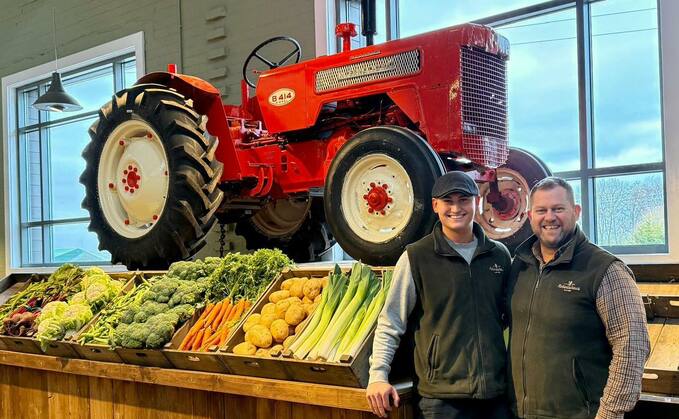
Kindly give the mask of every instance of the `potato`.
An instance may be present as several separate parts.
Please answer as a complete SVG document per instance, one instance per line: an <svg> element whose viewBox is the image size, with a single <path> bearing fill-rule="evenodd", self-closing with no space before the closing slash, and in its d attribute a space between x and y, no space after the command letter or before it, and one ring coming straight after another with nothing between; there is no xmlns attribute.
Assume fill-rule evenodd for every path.
<svg viewBox="0 0 679 419"><path fill-rule="evenodd" d="M290 287L294 282L297 278L291 278L284 280L281 284L281 290L289 290Z"/></svg>
<svg viewBox="0 0 679 419"><path fill-rule="evenodd" d="M233 349L233 353L235 354L244 355L255 355L255 354L257 350L256 346L249 342L242 342L234 347Z"/></svg>
<svg viewBox="0 0 679 419"><path fill-rule="evenodd" d="M275 306L275 304L273 303L268 303L264 305L261 311L262 316L263 315L268 314L274 314Z"/></svg>
<svg viewBox="0 0 679 419"><path fill-rule="evenodd" d="M290 306L292 305L292 301L289 300L291 299L286 299L276 303L276 305L274 311L275 314L277 319L283 319L285 316L285 314Z"/></svg>
<svg viewBox="0 0 679 419"><path fill-rule="evenodd" d="M279 356L281 352L282 352L284 348L283 345L279 344L272 346L271 350L270 348L269 351L269 356Z"/></svg>
<svg viewBox="0 0 679 419"><path fill-rule="evenodd" d="M303 303L301 299L298 297L290 297L282 301L287 301L291 303L289 304L301 304Z"/></svg>
<svg viewBox="0 0 679 419"><path fill-rule="evenodd" d="M308 305L313 304L313 300L306 296L304 296L304 298L302 300L302 305Z"/></svg>
<svg viewBox="0 0 679 419"><path fill-rule="evenodd" d="M289 347L294 341L296 337L292 335L290 336L288 336L284 341L282 345L283 346L283 350L287 350Z"/></svg>
<svg viewBox="0 0 679 419"><path fill-rule="evenodd" d="M248 330L245 335L245 340L251 343L259 348L267 348L271 346L273 338L269 329L264 326L260 324L254 326Z"/></svg>
<svg viewBox="0 0 679 419"><path fill-rule="evenodd" d="M288 324L284 321L286 320L278 319L272 323L270 328L271 334L273 338L277 343L281 343L288 337L289 333Z"/></svg>
<svg viewBox="0 0 679 419"><path fill-rule="evenodd" d="M285 299L291 296L291 292L287 290L279 290L281 291L276 291L271 294L270 293L269 300L271 303L277 303L277 302Z"/></svg>
<svg viewBox="0 0 679 419"><path fill-rule="evenodd" d="M264 326L267 328L269 328L274 320L278 319L277 318L275 314L264 314L266 315L261 315L260 319L258 323L259 324Z"/></svg>
<svg viewBox="0 0 679 419"><path fill-rule="evenodd" d="M303 287L303 293L305 297L312 299L321 294L322 288L322 282L318 279L311 279L306 281Z"/></svg>
<svg viewBox="0 0 679 419"><path fill-rule="evenodd" d="M304 286L308 280L308 278L304 277L305 278L300 278L292 284L289 290L290 296L292 296L297 297L301 299L304 295L303 290Z"/></svg>
<svg viewBox="0 0 679 419"><path fill-rule="evenodd" d="M302 306L297 304L292 304L285 313L285 322L291 326L295 326L303 321L306 317L306 312Z"/></svg>
<svg viewBox="0 0 679 419"><path fill-rule="evenodd" d="M253 314L244 322L243 327L243 331L246 332L253 326L259 323L261 315L256 313L254 314Z"/></svg>
<svg viewBox="0 0 679 419"><path fill-rule="evenodd" d="M262 357L268 357L269 355L269 349L261 348L256 350L255 356Z"/></svg>
<svg viewBox="0 0 679 419"><path fill-rule="evenodd" d="M327 287L329 279L328 276L327 276L320 279L321 283L321 287L323 288Z"/></svg>
<svg viewBox="0 0 679 419"><path fill-rule="evenodd" d="M317 295L319 296L315 297L313 302L317 304L321 302L322 296L323 295Z"/></svg>
<svg viewBox="0 0 679 419"><path fill-rule="evenodd" d="M307 316L311 314L313 309L313 303L309 304L302 304L302 308L303 308Z"/></svg>

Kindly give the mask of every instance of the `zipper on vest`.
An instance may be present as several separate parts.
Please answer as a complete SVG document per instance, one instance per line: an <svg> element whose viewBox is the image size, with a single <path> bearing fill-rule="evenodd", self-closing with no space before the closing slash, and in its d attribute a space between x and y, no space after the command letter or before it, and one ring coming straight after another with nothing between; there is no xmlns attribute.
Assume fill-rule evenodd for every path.
<svg viewBox="0 0 679 419"><path fill-rule="evenodd" d="M537 279L534 287L532 291L529 303L528 318L526 328L524 335L523 345L522 350L522 375L523 389L522 412L524 416L526 413L526 386L527 388L525 366L526 362L526 345L531 323L532 317L532 310L535 294L539 286L541 278L543 271L543 267L539 267L539 271Z"/></svg>
<svg viewBox="0 0 679 419"><path fill-rule="evenodd" d="M479 322L478 305L478 299L476 293L476 288L472 276L471 265L468 265L468 270L470 285L472 292L471 294L473 299L475 324L476 338L476 349L479 356L480 372L479 377L480 385L479 391L481 394L485 393L485 385L484 374L485 370L484 365L483 355L480 344Z"/></svg>

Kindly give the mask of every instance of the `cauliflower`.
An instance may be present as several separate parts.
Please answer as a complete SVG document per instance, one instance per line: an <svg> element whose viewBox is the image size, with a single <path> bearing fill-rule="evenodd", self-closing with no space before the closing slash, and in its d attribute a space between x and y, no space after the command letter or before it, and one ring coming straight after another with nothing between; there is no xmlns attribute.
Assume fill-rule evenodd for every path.
<svg viewBox="0 0 679 419"><path fill-rule="evenodd" d="M78 304L87 303L84 290L71 296L69 300L68 301L69 303Z"/></svg>
<svg viewBox="0 0 679 419"><path fill-rule="evenodd" d="M55 318L61 318L64 312L68 307L68 303L61 301L54 301L45 305L42 309L39 315L36 320L37 325L44 321Z"/></svg>
<svg viewBox="0 0 679 419"><path fill-rule="evenodd" d="M35 337L40 343L41 347L45 350L49 342L62 339L65 335L66 331L59 319L53 317L43 320L39 325Z"/></svg>
<svg viewBox="0 0 679 419"><path fill-rule="evenodd" d="M59 319L62 326L67 330L76 331L80 329L88 322L92 319L93 315L91 308L86 304L69 304L68 306Z"/></svg>

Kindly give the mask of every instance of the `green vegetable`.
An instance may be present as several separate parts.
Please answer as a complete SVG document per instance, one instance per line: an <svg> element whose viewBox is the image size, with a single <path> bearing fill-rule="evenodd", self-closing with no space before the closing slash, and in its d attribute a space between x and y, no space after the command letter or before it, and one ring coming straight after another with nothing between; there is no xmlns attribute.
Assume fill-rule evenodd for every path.
<svg viewBox="0 0 679 419"><path fill-rule="evenodd" d="M38 324L49 319L56 318L61 318L68 307L68 303L60 301L56 301L47 304L41 311L39 317L35 320Z"/></svg>
<svg viewBox="0 0 679 419"><path fill-rule="evenodd" d="M48 343L52 341L63 339L65 335L66 331L62 324L60 320L56 318L50 318L40 322L37 329L36 338L40 343L43 350L46 349Z"/></svg>

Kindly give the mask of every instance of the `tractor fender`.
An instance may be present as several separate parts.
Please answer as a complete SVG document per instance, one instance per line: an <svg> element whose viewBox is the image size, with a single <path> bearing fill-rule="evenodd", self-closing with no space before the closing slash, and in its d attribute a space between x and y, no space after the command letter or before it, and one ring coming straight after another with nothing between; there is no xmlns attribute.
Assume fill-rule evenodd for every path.
<svg viewBox="0 0 679 419"><path fill-rule="evenodd" d="M181 74L166 72L152 72L139 79L136 84L152 83L164 85L176 91L192 101L193 108L200 114L207 115L208 119L207 128L209 133L219 138L219 144L216 151L217 159L224 164L221 181L242 180L242 168L229 129L223 104L221 100L221 92L210 83L197 77Z"/></svg>
<svg viewBox="0 0 679 419"><path fill-rule="evenodd" d="M136 84L149 83L154 83L161 84L173 89L194 101L194 107L199 113L208 114L207 109L211 106L214 99L219 99L221 92L210 83L200 78L183 74L164 72L152 72L141 77Z"/></svg>

